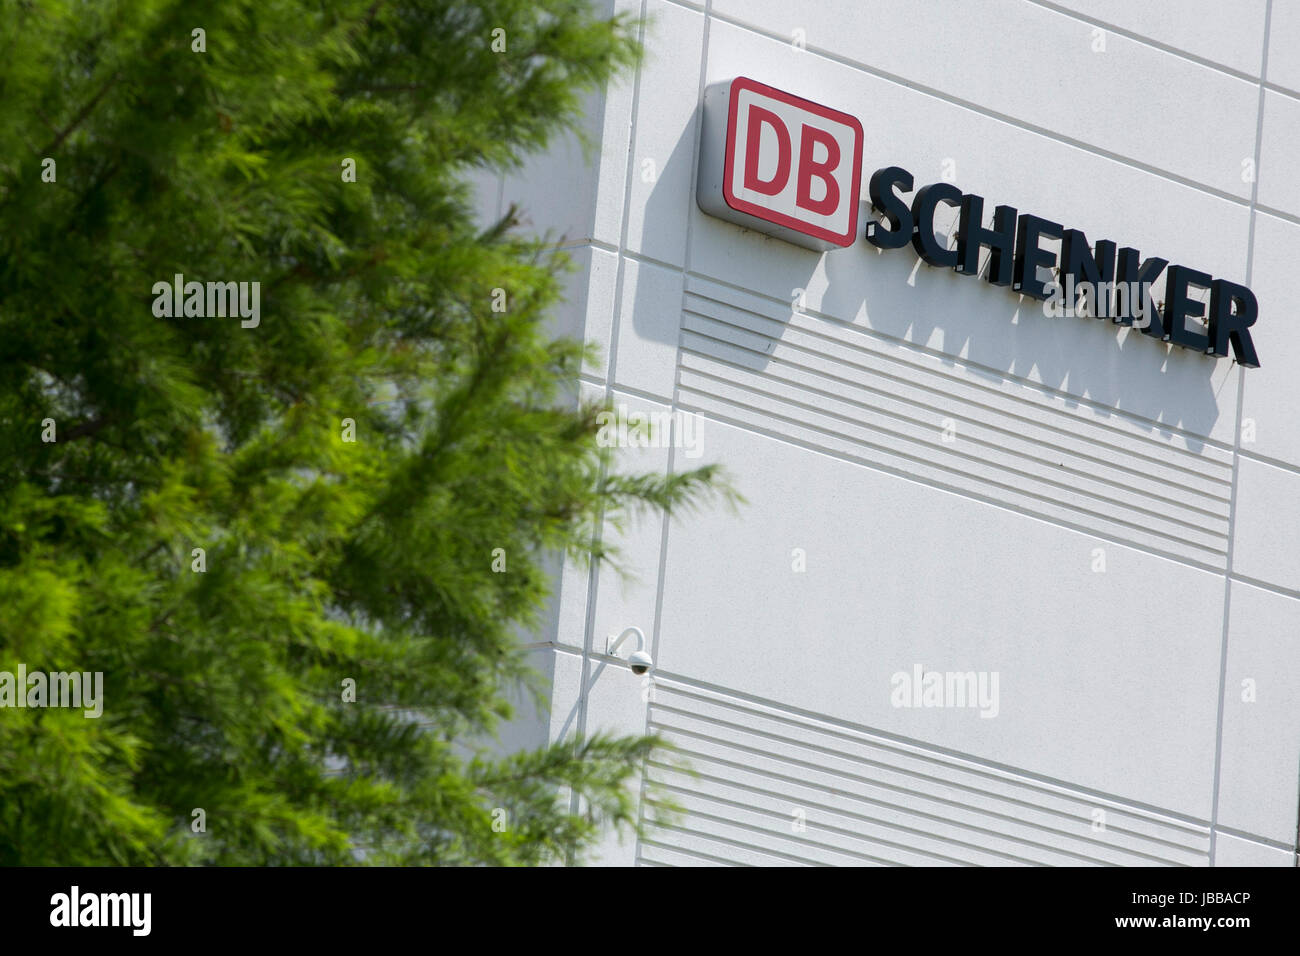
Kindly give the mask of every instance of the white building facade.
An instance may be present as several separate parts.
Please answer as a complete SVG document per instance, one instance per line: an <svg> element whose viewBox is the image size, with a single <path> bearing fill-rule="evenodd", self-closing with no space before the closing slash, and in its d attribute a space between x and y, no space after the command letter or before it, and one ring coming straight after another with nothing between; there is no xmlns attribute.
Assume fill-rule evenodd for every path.
<svg viewBox="0 0 1300 956"><path fill-rule="evenodd" d="M825 0L616 0L607 9L647 17L645 63L592 101L587 122L595 153L565 143L518 173L479 183L484 219L518 201L536 229L562 234L579 266L556 327L601 347L579 388L627 410L618 463L630 471L675 471L721 462L746 504L604 530L634 576L568 565L558 572L552 620L530 652L553 688L550 712L512 726L508 742L531 745L593 731L661 734L678 752L646 765L639 795L647 823L663 797L683 808L673 822L601 847L599 863L657 865L1296 865L1300 772L1300 353L1292 305L1300 229L1300 0L983 0ZM1050 315L1033 296L866 240L872 173L888 166L983 197L985 229L1001 204L1253 291L1258 369L1104 320ZM699 179L717 172L704 126L706 91L743 77L858 120L862 130L856 222L849 244L814 250L702 210ZM645 678L605 651L608 636L641 629L655 667ZM936 243L955 249L959 208L942 202L933 215ZM638 448L637 414L670 425ZM1191 311L1209 308L1209 288L1191 286ZM1152 289L1167 309L1166 269Z"/></svg>

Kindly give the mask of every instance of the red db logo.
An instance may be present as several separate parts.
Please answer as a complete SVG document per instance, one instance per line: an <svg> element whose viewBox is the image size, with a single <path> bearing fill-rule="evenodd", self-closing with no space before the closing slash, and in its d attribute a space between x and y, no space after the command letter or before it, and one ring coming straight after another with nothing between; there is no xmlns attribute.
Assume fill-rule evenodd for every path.
<svg viewBox="0 0 1300 956"><path fill-rule="evenodd" d="M856 237L864 133L857 118L742 77L707 89L697 202L709 214L818 250L851 245Z"/></svg>

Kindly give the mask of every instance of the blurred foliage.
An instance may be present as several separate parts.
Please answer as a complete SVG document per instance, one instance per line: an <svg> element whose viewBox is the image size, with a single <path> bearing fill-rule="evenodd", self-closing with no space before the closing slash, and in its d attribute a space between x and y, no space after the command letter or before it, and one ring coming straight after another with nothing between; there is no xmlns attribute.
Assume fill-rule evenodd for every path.
<svg viewBox="0 0 1300 956"><path fill-rule="evenodd" d="M584 0L40 0L0 0L0 670L103 671L104 716L65 709L0 709L0 864L306 864L377 863L528 864L580 857L603 825L634 823L635 799L625 786L654 741L592 737L504 758L464 741L491 741L516 686L529 680L516 635L536 625L550 589L548 555L609 559L592 534L600 522L641 506L674 510L729 491L713 470L612 480L591 409L571 398L584 346L544 333L566 263L550 244L522 234L513 214L479 232L466 179L476 169L510 169L574 125L585 96L637 60L636 23L599 17ZM152 287L178 273L193 281L260 281L261 325L243 329L238 318L156 317ZM191 833L192 809L205 809L206 833ZM206 572L192 571L192 548L205 549ZM341 701L346 678L356 680L357 703ZM58 441L42 442L43 420L54 419ZM42 182L44 158L55 159L56 182ZM506 53L492 51L493 30L505 30ZM507 829L493 831L493 809L506 809ZM491 570L496 548L506 553L507 573ZM356 182L343 182L344 159L356 161ZM346 418L355 420L356 443L341 440ZM496 288L506 290L506 311L491 309Z"/></svg>

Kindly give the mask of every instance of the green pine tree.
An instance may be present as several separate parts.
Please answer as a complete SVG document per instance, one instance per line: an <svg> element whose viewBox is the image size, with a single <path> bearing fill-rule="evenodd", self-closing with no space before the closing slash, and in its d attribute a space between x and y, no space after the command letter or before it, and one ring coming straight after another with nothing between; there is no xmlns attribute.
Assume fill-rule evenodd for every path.
<svg viewBox="0 0 1300 956"><path fill-rule="evenodd" d="M584 347L543 333L565 263L551 245L521 235L513 214L481 234L473 225L466 177L476 168L511 168L575 123L581 96L636 60L635 24L601 18L582 0L0 0L0 670L104 672L102 717L67 709L0 708L0 864L327 864L367 862L528 864L581 857L600 825L633 823L635 804L624 785L654 742L596 737L502 759L457 743L490 738L525 670L516 634L537 623L551 584L544 563L555 553L610 561L592 536L597 525L640 508L679 510L729 492L711 468L668 477L620 476L597 445L596 408L580 407L570 396ZM185 316L160 306L176 273L193 282L260 282L259 319ZM572 790L588 810L569 813Z"/></svg>

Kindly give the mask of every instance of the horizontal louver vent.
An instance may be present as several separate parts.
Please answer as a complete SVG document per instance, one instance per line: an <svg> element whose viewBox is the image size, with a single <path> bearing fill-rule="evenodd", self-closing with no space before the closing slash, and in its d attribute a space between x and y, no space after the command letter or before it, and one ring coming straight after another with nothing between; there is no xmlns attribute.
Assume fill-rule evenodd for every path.
<svg viewBox="0 0 1300 956"><path fill-rule="evenodd" d="M1209 829L1118 802L760 704L741 701L666 680L657 681L650 709L650 731L670 741L676 752L652 754L646 769L648 789L641 809L649 830L639 846L639 863L655 865L1207 865ZM653 822L654 805L667 799L684 810L670 826Z"/></svg>
<svg viewBox="0 0 1300 956"><path fill-rule="evenodd" d="M1025 513L1058 524L1217 570L1225 564L1232 453L1173 430L1103 411L1053 391L998 377L921 350L908 348L847 323L792 311L770 300L692 276L687 290L678 373L678 407Z"/></svg>

